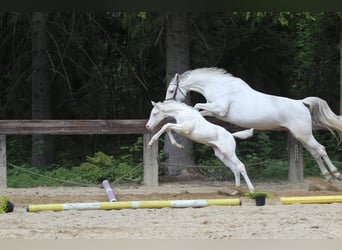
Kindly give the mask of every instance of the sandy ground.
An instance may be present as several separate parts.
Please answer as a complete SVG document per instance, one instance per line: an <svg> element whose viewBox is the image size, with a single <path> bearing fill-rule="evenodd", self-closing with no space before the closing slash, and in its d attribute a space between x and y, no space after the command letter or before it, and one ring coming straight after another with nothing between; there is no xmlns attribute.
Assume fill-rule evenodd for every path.
<svg viewBox="0 0 342 250"><path fill-rule="evenodd" d="M282 205L278 197L297 196L342 195L342 182L328 183L320 178L312 178L299 185L290 184L286 182L264 183L255 183L256 189L269 192L272 197L267 199L265 206L255 206L255 201L246 197L228 195L232 190L232 183L228 182L202 181L184 181L164 183L153 189L140 185L112 187L119 201L146 200L205 199L241 197L242 201L242 206L213 206L201 208L126 209L118 210L86 210L81 211L73 210L56 212L52 211L45 211L33 213L26 212L26 205L31 204L62 203L73 202L103 202L108 200L102 186L94 187L64 187L52 188L44 187L21 189L0 189L0 196L8 196L15 205L14 213L0 214L0 239L149 239L342 239L342 203L328 204L302 204Z"/></svg>

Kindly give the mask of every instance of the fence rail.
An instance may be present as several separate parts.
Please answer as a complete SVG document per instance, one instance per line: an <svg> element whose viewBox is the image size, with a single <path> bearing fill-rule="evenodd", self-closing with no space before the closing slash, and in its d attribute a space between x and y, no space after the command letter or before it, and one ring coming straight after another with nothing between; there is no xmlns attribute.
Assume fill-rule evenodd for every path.
<svg viewBox="0 0 342 250"><path fill-rule="evenodd" d="M83 135L87 134L91 135L96 134L142 134L144 138L143 156L144 158L144 184L151 187L158 185L158 168L157 155L158 145L153 145L152 148L148 148L147 144L151 137L151 132L145 129L146 119L139 120L0 120L0 187L7 187L7 174L6 151L6 135L27 135L38 134L61 135Z"/></svg>
<svg viewBox="0 0 342 250"><path fill-rule="evenodd" d="M41 134L58 135L113 134L138 134L143 135L143 154L144 176L143 181L146 186L154 187L158 186L158 142L151 147L146 146L154 133L145 128L146 119L139 120L0 120L0 188L7 188L7 173L6 150L6 135L24 135ZM299 182L303 180L302 146L289 134L288 144L289 176L289 180L293 182ZM223 122L214 118L208 118L209 121L222 126L231 131L241 130L242 129L228 123ZM172 119L166 119L155 131L161 127L165 123L175 121Z"/></svg>
<svg viewBox="0 0 342 250"><path fill-rule="evenodd" d="M88 134L151 134L145 127L147 120L142 119L140 120L0 120L0 134L8 134L6 135L14 134L19 135L42 134L67 135Z"/></svg>

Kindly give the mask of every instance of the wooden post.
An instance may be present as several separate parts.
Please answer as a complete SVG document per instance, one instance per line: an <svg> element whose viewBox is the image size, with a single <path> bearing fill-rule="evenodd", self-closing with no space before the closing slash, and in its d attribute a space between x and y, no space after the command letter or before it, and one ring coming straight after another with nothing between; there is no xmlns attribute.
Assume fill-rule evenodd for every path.
<svg viewBox="0 0 342 250"><path fill-rule="evenodd" d="M0 188L7 188L7 177L6 160L6 135L0 135Z"/></svg>
<svg viewBox="0 0 342 250"><path fill-rule="evenodd" d="M295 138L290 134L292 133L288 133L288 180L293 183L296 183L303 182L304 178L303 177L303 147L296 138Z"/></svg>
<svg viewBox="0 0 342 250"><path fill-rule="evenodd" d="M144 174L143 181L144 185L148 186L153 188L158 186L158 163L157 159L158 155L158 143L153 143L152 147L148 147L148 143L150 140L152 136L152 134L144 134L143 139L143 152L144 170Z"/></svg>

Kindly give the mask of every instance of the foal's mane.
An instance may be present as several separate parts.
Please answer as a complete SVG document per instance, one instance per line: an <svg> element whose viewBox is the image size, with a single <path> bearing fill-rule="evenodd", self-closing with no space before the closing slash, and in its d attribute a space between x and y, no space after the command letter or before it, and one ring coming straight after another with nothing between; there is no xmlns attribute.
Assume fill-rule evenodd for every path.
<svg viewBox="0 0 342 250"><path fill-rule="evenodd" d="M181 108L179 109L188 108L194 108L190 106L189 106L184 103L178 102L174 100L166 100L162 102L161 101L162 108L160 109L164 109L165 112L167 110L163 108L166 107L168 108L166 109L172 109Z"/></svg>
<svg viewBox="0 0 342 250"><path fill-rule="evenodd" d="M188 77L194 74L213 74L217 75L217 74L221 75L223 74L227 76L233 76L232 74L228 73L225 69L214 67L211 67L207 68L200 68L192 70L187 71L180 75L181 78L183 79Z"/></svg>

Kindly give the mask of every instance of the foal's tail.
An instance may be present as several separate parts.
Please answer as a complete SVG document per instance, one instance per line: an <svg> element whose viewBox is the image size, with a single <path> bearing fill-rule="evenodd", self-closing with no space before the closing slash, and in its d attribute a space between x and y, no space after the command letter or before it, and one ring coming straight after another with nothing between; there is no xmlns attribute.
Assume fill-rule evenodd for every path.
<svg viewBox="0 0 342 250"><path fill-rule="evenodd" d="M312 117L312 121L313 125L315 125L326 128L327 129L335 135L334 132L335 131L337 132L340 138L340 143L342 140L342 117L338 116L331 110L326 101L320 98L316 97L308 97L302 100L302 101L309 109Z"/></svg>

